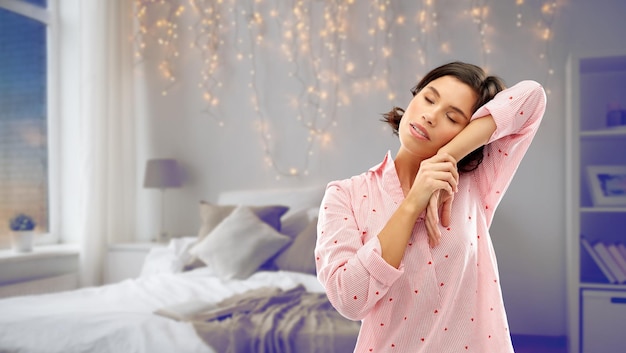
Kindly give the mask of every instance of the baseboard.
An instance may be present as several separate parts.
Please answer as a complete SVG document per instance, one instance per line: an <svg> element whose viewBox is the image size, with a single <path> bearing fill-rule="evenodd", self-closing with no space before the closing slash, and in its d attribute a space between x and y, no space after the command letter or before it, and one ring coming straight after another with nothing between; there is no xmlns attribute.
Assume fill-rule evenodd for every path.
<svg viewBox="0 0 626 353"><path fill-rule="evenodd" d="M521 347L530 346L537 347L537 346L549 348L557 348L566 347L567 343L567 336L551 336L535 335L515 334L511 335L514 347Z"/></svg>

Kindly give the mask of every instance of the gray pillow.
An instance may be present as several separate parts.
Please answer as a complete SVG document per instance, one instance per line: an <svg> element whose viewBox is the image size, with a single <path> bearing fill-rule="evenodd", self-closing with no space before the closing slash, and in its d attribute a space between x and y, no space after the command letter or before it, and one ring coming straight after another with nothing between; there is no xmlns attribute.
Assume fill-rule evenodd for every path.
<svg viewBox="0 0 626 353"><path fill-rule="evenodd" d="M255 272L261 264L269 259L291 242L290 238L280 233L266 223L260 220L250 208L243 206L238 206L205 237L190 249L190 253L212 268L218 276L224 279L245 279Z"/></svg>
<svg viewBox="0 0 626 353"><path fill-rule="evenodd" d="M316 273L316 268L314 256L314 252L317 236L317 217L315 217L296 237L291 245L274 258L274 263L279 270L307 273L315 275Z"/></svg>

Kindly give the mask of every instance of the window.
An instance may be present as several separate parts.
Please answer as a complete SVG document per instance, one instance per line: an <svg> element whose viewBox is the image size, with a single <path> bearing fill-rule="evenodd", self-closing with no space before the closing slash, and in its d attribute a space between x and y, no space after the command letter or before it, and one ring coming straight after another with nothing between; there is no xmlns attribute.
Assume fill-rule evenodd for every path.
<svg viewBox="0 0 626 353"><path fill-rule="evenodd" d="M37 233L49 233L49 208L48 110L48 37L49 25L48 0L8 0L0 3L0 249L10 246L8 221L15 213L22 212L32 215L37 223Z"/></svg>

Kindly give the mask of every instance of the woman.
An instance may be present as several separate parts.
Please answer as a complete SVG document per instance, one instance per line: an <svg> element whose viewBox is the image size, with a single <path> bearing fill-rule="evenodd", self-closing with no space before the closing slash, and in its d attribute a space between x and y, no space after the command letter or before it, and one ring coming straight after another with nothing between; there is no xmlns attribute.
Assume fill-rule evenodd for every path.
<svg viewBox="0 0 626 353"><path fill-rule="evenodd" d="M384 117L399 137L400 147L393 159L389 151L381 163L361 175L329 183L320 210L315 254L318 277L334 307L348 319L363 321L354 352L430 352L437 353L480 352L513 352L498 276L496 260L489 233L493 215L538 128L545 109L545 93L537 82L523 81L506 90L498 77L487 76L481 68L467 63L454 62L439 67L427 74L412 91L414 96L405 110L396 107Z"/></svg>

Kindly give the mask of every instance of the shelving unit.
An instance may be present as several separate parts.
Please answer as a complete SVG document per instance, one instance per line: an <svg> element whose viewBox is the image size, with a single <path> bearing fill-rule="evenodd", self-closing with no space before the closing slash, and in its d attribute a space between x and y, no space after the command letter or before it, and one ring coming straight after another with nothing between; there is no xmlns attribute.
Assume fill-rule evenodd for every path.
<svg viewBox="0 0 626 353"><path fill-rule="evenodd" d="M611 283L581 243L583 235L592 245L600 242L606 244L626 244L626 205L610 206L594 204L591 184L587 172L589 166L626 166L626 127L613 128L607 127L607 106L619 106L626 111L626 53L604 55L584 56L570 56L567 68L567 85L566 178L566 218L568 289L568 344L570 353L597 353L621 351L626 344L624 329L626 325L626 283Z"/></svg>

